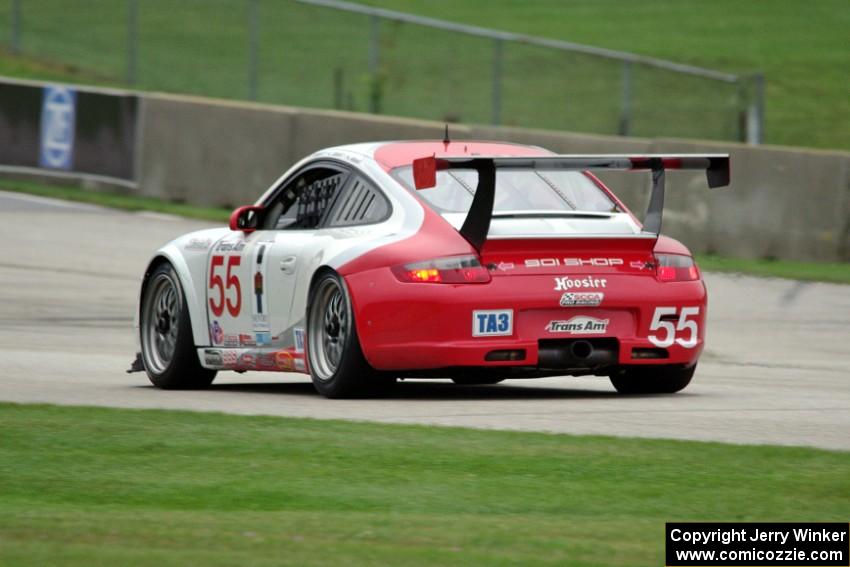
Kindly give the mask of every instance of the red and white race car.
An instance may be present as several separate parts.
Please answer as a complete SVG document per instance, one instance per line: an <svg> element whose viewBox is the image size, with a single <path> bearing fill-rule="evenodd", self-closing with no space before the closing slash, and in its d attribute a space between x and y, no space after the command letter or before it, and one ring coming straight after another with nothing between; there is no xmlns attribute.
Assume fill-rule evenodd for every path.
<svg viewBox="0 0 850 567"><path fill-rule="evenodd" d="M329 397L357 396L380 390L403 376L449 378L459 383L495 383L504 379L562 375L607 375L620 393L676 392L689 384L705 341L706 289L691 254L681 243L660 235L666 169L705 169L709 187L729 185L729 155L556 155L540 148L504 143L444 140L356 144L319 151L291 167L254 205L241 207L232 214L229 228L206 229L180 237L158 250L144 273L137 316L140 350L131 370L145 370L153 384L165 388L207 387L219 370L300 372L310 374L317 391ZM652 176L652 194L643 225L594 174L593 170L648 171Z"/></svg>

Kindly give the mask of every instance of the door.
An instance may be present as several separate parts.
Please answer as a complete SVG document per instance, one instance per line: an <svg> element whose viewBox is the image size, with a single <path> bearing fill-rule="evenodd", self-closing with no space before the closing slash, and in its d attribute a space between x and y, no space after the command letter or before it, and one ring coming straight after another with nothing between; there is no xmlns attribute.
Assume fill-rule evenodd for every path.
<svg viewBox="0 0 850 567"><path fill-rule="evenodd" d="M251 273L251 318L257 347L266 362L273 358L276 370L305 371L304 354L304 324L302 312L293 313L292 306L294 294L299 281L312 276L301 257L302 251L315 242L327 212L333 204L338 192L348 175L348 171L338 166L322 163L307 167L285 182L269 199L265 206L263 229L254 234L263 234L243 253L250 257Z"/></svg>

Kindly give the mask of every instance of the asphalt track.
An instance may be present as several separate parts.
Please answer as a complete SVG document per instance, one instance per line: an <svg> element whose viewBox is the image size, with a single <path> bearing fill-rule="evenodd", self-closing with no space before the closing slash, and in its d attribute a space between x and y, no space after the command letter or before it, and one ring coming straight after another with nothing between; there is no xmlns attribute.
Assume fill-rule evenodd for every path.
<svg viewBox="0 0 850 567"><path fill-rule="evenodd" d="M707 440L741 443L798 445L850 450L850 286L707 274L710 295L708 345L692 385L682 393L666 396L620 397L605 378L555 378L506 382L495 386L461 387L442 381L405 381L389 399L331 401L316 395L304 375L221 373L211 389L198 392L161 391L151 387L144 374L125 374L135 352L131 327L139 277L151 252L174 236L208 224L159 215L125 212L0 192L0 401L197 410L235 413L431 424L568 433Z"/></svg>

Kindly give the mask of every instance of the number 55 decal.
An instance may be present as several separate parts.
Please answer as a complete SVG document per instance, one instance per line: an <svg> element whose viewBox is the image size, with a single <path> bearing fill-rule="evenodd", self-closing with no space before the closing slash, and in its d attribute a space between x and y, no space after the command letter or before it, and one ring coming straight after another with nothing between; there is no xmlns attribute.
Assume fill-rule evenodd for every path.
<svg viewBox="0 0 850 567"><path fill-rule="evenodd" d="M678 321L675 326L670 319L676 316L677 308L673 307L656 307L650 327L650 331L664 330L663 337L658 334L652 334L647 337L651 343L660 348L666 348L672 346L674 342L685 348L693 348L697 345L698 331L697 321L688 319L690 316L697 317L699 313L699 307L683 307L679 314ZM687 331L687 338L682 337ZM677 337L677 333L681 334Z"/></svg>
<svg viewBox="0 0 850 567"><path fill-rule="evenodd" d="M237 317L241 310L241 288L239 280L236 275L231 273L232 268L239 266L241 261L239 256L227 256L226 279L226 289L235 288L235 303L231 301L230 297L225 298L225 282L220 275L216 273L216 268L224 266L225 256L217 255L212 257L210 266L209 289L212 290L218 287L218 302L216 302L212 293L210 293L209 303L211 311L216 317L220 317L223 313L225 306L232 317Z"/></svg>

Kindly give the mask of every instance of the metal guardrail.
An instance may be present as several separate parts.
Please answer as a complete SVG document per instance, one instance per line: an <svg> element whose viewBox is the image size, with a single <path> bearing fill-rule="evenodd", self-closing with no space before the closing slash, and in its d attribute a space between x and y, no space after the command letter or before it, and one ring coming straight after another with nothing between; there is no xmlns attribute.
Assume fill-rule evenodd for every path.
<svg viewBox="0 0 850 567"><path fill-rule="evenodd" d="M300 3L346 11L392 20L503 41L516 42L569 51L632 63L638 63L673 71L731 83L739 81L739 76L713 70L625 52L559 40L496 30L385 9L372 7L340 0L295 0Z"/></svg>
<svg viewBox="0 0 850 567"><path fill-rule="evenodd" d="M377 74L380 49L379 34L379 24L382 19L428 27L493 40L492 86L491 99L492 109L491 124L497 125L501 124L503 43L507 42L531 45L592 56L622 62L622 95L619 134L626 136L630 134L633 80L633 65L641 65L672 72L737 85L745 99L749 99L741 134L742 140L756 145L763 142L764 77L760 72L747 77L714 70L636 54L559 40L490 29L338 0L294 0L299 3L365 15L370 17L369 67L373 75ZM372 112L378 112L379 108L372 107Z"/></svg>

